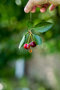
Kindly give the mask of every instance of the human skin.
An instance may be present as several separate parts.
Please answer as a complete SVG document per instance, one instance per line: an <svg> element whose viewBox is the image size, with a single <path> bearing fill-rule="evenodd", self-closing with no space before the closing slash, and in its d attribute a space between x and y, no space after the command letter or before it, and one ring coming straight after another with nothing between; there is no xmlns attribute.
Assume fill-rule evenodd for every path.
<svg viewBox="0 0 60 90"><path fill-rule="evenodd" d="M46 11L47 10L48 6L51 11L54 10L55 7L59 5L60 5L60 0L29 0L27 4L24 9L25 12L27 13L31 12L34 13L35 12L37 7L39 7L41 12L42 12L42 13ZM49 6L50 6L51 7L49 7Z"/></svg>

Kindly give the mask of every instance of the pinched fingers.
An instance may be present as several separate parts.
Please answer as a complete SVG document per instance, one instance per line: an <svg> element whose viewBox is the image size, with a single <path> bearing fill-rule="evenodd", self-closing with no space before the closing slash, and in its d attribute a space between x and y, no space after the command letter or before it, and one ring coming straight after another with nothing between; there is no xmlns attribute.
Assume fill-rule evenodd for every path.
<svg viewBox="0 0 60 90"><path fill-rule="evenodd" d="M56 6L52 4L51 5L49 8L50 3L49 5L49 3L45 4L40 4L39 6L37 2L37 4L33 2L35 0L29 0L27 4L24 9L25 12L28 13L30 12L35 13L37 7L40 8L40 12L44 13L47 9L48 8L48 6L50 11L54 10ZM42 1L44 0L40 0Z"/></svg>
<svg viewBox="0 0 60 90"><path fill-rule="evenodd" d="M24 9L25 12L28 13L32 10L32 12L35 12L36 8L34 7L37 6L39 3L39 5L47 3L47 0L29 0L27 4Z"/></svg>

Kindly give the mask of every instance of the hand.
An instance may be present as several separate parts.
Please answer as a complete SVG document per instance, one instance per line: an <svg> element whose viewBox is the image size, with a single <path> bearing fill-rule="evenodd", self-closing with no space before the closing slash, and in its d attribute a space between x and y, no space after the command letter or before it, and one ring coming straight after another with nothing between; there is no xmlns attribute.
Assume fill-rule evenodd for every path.
<svg viewBox="0 0 60 90"><path fill-rule="evenodd" d="M42 13L46 11L47 9L49 7L49 9L52 11L53 10L55 10L53 9L57 6L52 3L51 4L51 6L50 7L49 6L50 5L49 1L48 3L49 0L29 0L27 4L24 9L25 12L27 13L31 12L34 13L35 12L37 7L41 9L40 10Z"/></svg>

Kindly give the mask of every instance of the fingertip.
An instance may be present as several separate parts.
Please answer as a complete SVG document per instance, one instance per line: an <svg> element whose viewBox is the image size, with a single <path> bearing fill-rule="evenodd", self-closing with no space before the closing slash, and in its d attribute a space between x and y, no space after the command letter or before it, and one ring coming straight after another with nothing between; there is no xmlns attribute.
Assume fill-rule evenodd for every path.
<svg viewBox="0 0 60 90"><path fill-rule="evenodd" d="M27 10L25 6L24 11L25 13L29 13L29 12L28 8Z"/></svg>
<svg viewBox="0 0 60 90"><path fill-rule="evenodd" d="M41 8L40 11L41 12L43 13L47 10L45 8Z"/></svg>

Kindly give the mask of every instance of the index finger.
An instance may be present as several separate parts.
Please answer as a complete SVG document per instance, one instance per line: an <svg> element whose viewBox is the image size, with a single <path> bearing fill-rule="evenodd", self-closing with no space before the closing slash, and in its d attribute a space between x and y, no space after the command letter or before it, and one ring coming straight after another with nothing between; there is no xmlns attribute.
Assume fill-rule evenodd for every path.
<svg viewBox="0 0 60 90"><path fill-rule="evenodd" d="M34 5L35 4L31 1L33 0L29 0L27 4L24 9L25 12L28 13L31 11Z"/></svg>

